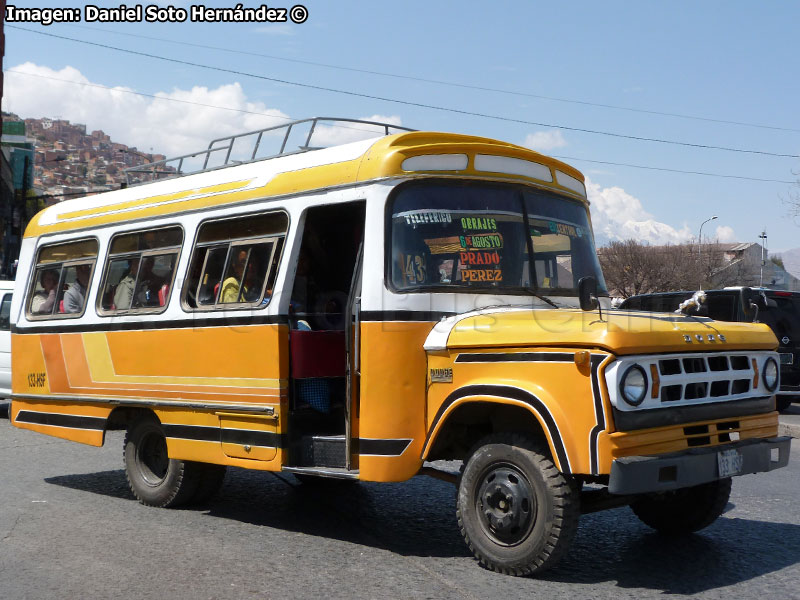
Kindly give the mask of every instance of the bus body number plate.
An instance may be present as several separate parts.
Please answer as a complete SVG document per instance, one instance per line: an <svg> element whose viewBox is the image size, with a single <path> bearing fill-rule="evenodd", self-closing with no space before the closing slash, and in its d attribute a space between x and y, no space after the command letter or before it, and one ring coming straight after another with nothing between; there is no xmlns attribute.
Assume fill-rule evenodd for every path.
<svg viewBox="0 0 800 600"><path fill-rule="evenodd" d="M28 387L31 388L41 388L45 387L46 379L46 373L42 372L36 372L32 373L29 373L27 377Z"/></svg>

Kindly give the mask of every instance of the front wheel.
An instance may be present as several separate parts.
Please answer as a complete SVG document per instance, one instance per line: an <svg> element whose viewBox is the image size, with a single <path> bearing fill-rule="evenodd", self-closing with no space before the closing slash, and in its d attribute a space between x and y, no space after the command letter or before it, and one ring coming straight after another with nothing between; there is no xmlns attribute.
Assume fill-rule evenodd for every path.
<svg viewBox="0 0 800 600"><path fill-rule="evenodd" d="M126 475L131 491L142 504L157 507L174 507L191 501L197 492L200 476L195 463L168 458L166 439L161 424L153 418L143 418L134 422L127 431L124 443L124 460Z"/></svg>
<svg viewBox="0 0 800 600"><path fill-rule="evenodd" d="M546 453L534 442L525 436L514 434L496 434L487 437L476 446L465 465L459 481L457 504L457 516L462 535L476 558L484 567L501 573L521 576L543 571L557 563L567 550L576 532L579 515L579 493L574 481L558 471Z"/></svg>
<svg viewBox="0 0 800 600"><path fill-rule="evenodd" d="M669 535L680 535L698 531L712 524L724 511L730 496L732 484L730 477L697 486L644 496L631 504L631 509L642 522L661 533Z"/></svg>

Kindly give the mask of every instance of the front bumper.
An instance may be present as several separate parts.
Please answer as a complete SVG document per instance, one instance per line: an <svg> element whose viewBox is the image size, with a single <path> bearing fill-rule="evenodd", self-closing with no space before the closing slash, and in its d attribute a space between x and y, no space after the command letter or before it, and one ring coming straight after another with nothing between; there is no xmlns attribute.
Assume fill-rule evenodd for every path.
<svg viewBox="0 0 800 600"><path fill-rule="evenodd" d="M679 452L655 456L633 456L620 458L612 462L608 491L613 494L633 494L665 491L695 486L722 478L719 472L718 453L730 450L737 450L741 458L741 467L736 475L771 471L788 465L791 437L777 437L765 439L753 439L720 446L691 449Z"/></svg>

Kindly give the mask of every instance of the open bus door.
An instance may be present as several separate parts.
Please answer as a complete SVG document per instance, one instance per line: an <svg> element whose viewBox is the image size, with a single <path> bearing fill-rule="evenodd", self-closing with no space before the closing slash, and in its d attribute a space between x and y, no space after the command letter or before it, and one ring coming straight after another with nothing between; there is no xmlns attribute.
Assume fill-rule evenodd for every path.
<svg viewBox="0 0 800 600"><path fill-rule="evenodd" d="M357 372L352 366L356 353L358 334L353 332L353 320L358 318L357 298L360 294L360 266L364 228L365 201L308 208L306 212L296 276L292 286L289 321L289 376L288 461L286 471L337 477L358 477L351 456L357 452L353 439L353 400L357 392Z"/></svg>

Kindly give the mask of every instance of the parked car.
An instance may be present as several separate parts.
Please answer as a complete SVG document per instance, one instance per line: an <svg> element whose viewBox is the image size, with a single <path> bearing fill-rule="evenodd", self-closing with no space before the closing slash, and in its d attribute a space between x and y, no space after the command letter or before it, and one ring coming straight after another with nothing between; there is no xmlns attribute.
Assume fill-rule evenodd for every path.
<svg viewBox="0 0 800 600"><path fill-rule="evenodd" d="M0 281L0 413L6 413L11 393L11 359L10 336L10 312L14 282L12 281Z"/></svg>
<svg viewBox="0 0 800 600"><path fill-rule="evenodd" d="M741 287L705 291L706 301L697 309L693 309L688 313L709 317L716 320L747 322L757 320L768 325L778 338L781 366L781 377L777 400L777 410L785 410L794 402L800 401L800 292ZM679 291L637 295L626 299L617 307L622 310L639 310L665 312L675 312L683 302L693 296L694 291Z"/></svg>

